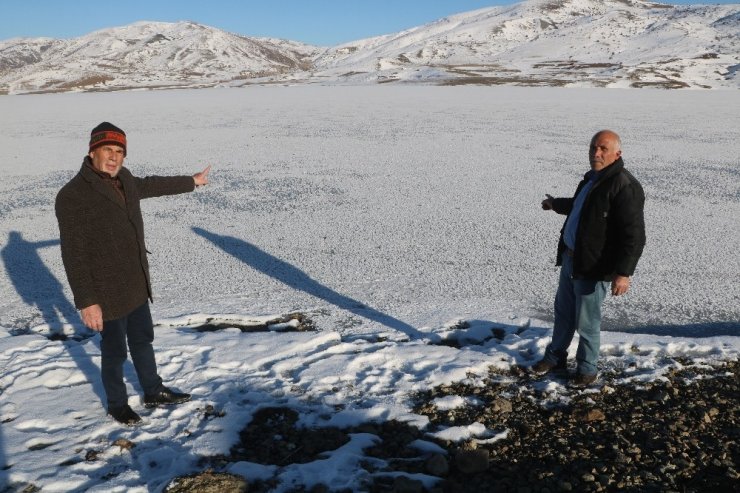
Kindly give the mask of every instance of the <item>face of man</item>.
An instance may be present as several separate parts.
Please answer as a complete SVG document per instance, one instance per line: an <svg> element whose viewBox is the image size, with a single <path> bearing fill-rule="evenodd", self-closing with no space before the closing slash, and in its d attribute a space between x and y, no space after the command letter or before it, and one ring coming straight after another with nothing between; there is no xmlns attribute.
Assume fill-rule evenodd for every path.
<svg viewBox="0 0 740 493"><path fill-rule="evenodd" d="M113 144L107 144L96 148L89 152L89 156L92 161L93 167L97 170L108 174L112 177L116 177L120 170L123 164L125 155L123 147Z"/></svg>
<svg viewBox="0 0 740 493"><path fill-rule="evenodd" d="M599 132L592 138L589 150L589 159L591 167L594 171L599 171L609 166L621 156L621 151L618 137L613 132Z"/></svg>

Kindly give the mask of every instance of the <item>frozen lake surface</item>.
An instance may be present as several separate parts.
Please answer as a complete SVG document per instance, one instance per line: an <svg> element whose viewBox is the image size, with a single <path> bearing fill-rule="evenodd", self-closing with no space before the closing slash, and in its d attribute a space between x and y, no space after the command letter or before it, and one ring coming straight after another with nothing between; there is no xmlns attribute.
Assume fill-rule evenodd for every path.
<svg viewBox="0 0 740 493"><path fill-rule="evenodd" d="M626 166L641 180L646 192L647 245L630 296L606 303L607 328L618 330L669 325L684 326L740 321L738 278L740 259L734 247L740 239L740 175L737 91L650 91L488 87L262 87L245 90L220 90L51 95L0 99L1 129L0 239L16 230L25 242L41 242L58 238L52 206L56 190L79 169L90 130L98 121L111 120L126 130L130 141L127 166L138 175L192 173L208 162L213 164L212 185L194 195L152 200L144 204L155 291L154 316L167 317L214 310L255 315L324 308L350 326L367 325L359 314L342 314L310 292L293 289L279 278L250 264L251 253L261 251L263 260L278 259L321 286L415 327L434 326L452 317L549 317L557 272L552 263L562 217L539 210L543 195L569 196L587 167L587 146L591 135L600 128L613 128L622 135ZM42 322L33 306L21 301L8 277L1 280L0 322L10 328ZM60 283L66 287L56 246L37 250ZM224 236L237 242L229 252L213 243Z"/></svg>

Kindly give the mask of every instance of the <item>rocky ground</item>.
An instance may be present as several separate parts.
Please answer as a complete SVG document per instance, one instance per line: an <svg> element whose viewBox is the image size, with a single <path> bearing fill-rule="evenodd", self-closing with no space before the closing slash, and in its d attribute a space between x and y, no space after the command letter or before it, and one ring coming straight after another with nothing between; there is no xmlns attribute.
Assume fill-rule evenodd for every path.
<svg viewBox="0 0 740 493"><path fill-rule="evenodd" d="M241 444L234 447L228 457L208 458L204 463L207 473L175 480L167 489L169 493L192 491L230 491L269 492L274 485L267 482L254 482L216 472L229 463L241 461L280 465L309 462L347 442L349 433L362 432L377 434L383 441L365 453L384 460L388 467L366 466L375 479L361 489L370 492L433 492L456 493L497 492L537 493L564 491L593 492L735 492L740 484L739 407L739 361L726 362L713 367L677 360L674 371L651 383L620 383L624 376L618 370L603 372L596 385L587 389L571 389L555 400L532 385L534 379L524 370L515 368L507 374L491 373L484 386L461 384L440 387L416 396L416 412L430 417L430 429L422 431L399 422L368 424L352 429L332 429L308 430L295 427L299 415L287 408L264 408L241 433ZM469 425L477 422L492 430L508 431L505 438L491 443L473 441L454 443L431 439L426 432L440 427ZM477 405L440 412L433 403L434 399L450 395L475 397ZM409 444L418 439L437 442L447 453L423 455ZM438 485L431 489L401 473L426 473L440 478ZM320 493L331 491L320 485L294 491ZM556 375L543 378L562 378Z"/></svg>

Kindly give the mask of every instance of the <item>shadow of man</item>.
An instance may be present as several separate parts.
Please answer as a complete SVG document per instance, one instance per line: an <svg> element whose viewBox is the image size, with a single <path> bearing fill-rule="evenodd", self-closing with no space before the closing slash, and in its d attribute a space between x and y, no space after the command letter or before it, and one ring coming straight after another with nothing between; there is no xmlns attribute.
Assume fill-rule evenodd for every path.
<svg viewBox="0 0 740 493"><path fill-rule="evenodd" d="M102 386L99 382L99 369L80 345L93 336L94 332L86 328L79 317L76 309L65 296L62 285L45 265L38 252L42 248L57 246L61 242L57 239L35 242L26 241L20 232L10 231L6 245L0 250L0 254L9 277L20 297L26 305L36 306L49 330L49 339L63 341L70 355L91 384L102 403L106 403ZM65 326L73 330L69 335L65 331Z"/></svg>
<svg viewBox="0 0 740 493"><path fill-rule="evenodd" d="M391 316L378 311L358 301L336 292L330 288L321 284L296 267L271 255L245 240L213 233L197 227L191 229L197 234L208 240L225 252L240 260L256 270L273 278L287 285L292 288L306 293L328 302L342 309L404 333L412 339L429 339L430 335L420 331L408 324Z"/></svg>
<svg viewBox="0 0 740 493"><path fill-rule="evenodd" d="M49 240L37 242L31 242L24 240L21 233L16 231L10 231L7 243L0 252L6 270L13 285L25 304L37 307L44 321L52 334L62 334L64 330L63 316L71 325L80 325L81 321L74 306L64 297L62 285L54 276L44 264L38 252L40 249L59 245L59 240Z"/></svg>

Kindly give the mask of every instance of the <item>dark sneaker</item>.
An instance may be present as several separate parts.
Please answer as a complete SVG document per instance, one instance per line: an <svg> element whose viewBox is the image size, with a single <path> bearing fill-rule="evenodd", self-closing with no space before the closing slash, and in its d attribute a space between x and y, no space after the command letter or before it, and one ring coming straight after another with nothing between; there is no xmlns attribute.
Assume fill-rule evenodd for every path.
<svg viewBox="0 0 740 493"><path fill-rule="evenodd" d="M108 409L108 414L112 417L118 422L125 425L130 426L137 425L142 421L139 415L134 411L133 411L129 405L125 405L121 407L112 407Z"/></svg>
<svg viewBox="0 0 740 493"><path fill-rule="evenodd" d="M553 363L549 360L544 358L531 366L531 371L537 374L542 375L554 370L559 371L563 371L567 369L566 362L564 361L556 363Z"/></svg>
<svg viewBox="0 0 740 493"><path fill-rule="evenodd" d="M186 402L191 399L191 394L176 392L165 387L164 389L157 393L151 395L145 394L144 399L144 404L146 408L152 408L161 405L174 405Z"/></svg>
<svg viewBox="0 0 740 493"><path fill-rule="evenodd" d="M569 384L574 387L581 387L579 388L587 387L596 381L597 377L597 374L590 374L576 373L574 377L569 381Z"/></svg>

